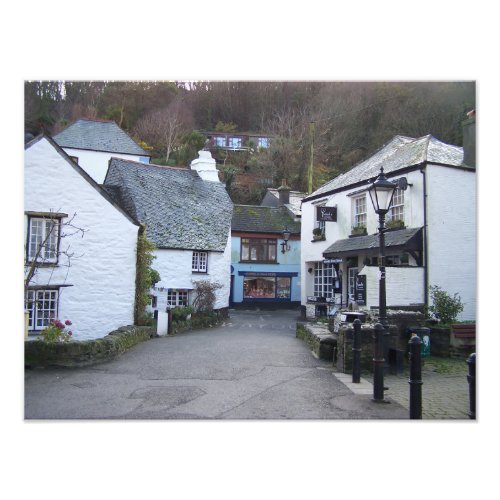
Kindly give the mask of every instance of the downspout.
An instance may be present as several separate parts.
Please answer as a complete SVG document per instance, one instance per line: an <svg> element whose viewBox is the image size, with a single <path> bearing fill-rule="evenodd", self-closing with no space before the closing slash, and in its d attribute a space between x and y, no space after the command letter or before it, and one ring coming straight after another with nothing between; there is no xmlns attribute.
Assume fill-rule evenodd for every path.
<svg viewBox="0 0 500 500"><path fill-rule="evenodd" d="M423 209L424 215L423 238L423 242L424 256L423 260L424 272L424 301L425 311L428 307L428 288L429 284L428 269L428 258L427 235L427 197L426 176L426 172L425 170L427 163L424 163L424 166L420 170L423 176Z"/></svg>

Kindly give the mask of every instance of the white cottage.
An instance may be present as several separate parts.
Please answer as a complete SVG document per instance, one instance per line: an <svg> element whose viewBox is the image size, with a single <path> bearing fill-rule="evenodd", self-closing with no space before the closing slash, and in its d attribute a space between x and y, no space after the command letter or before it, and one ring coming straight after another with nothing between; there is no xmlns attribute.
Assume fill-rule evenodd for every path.
<svg viewBox="0 0 500 500"><path fill-rule="evenodd" d="M113 121L92 119L79 119L54 137L54 141L78 164L99 184L103 183L111 157L122 158L128 160L149 164L151 155L145 151Z"/></svg>
<svg viewBox="0 0 500 500"><path fill-rule="evenodd" d="M24 195L25 217L25 277L33 267L35 272L28 285L26 307L29 312L29 330L32 339L53 319L70 320L74 339L81 340L102 337L119 327L134 323L134 310L136 270L136 254L139 223L118 206L106 192L51 139L41 135L27 144L25 151L25 190Z"/></svg>
<svg viewBox="0 0 500 500"><path fill-rule="evenodd" d="M115 158L111 160L104 186L129 213L146 226L146 235L157 247L152 267L159 272L161 280L152 291L152 309L164 312L173 307L191 305L194 299L193 292L197 281L207 281L220 284L221 288L216 291L215 309L228 308L229 302L231 257L230 232L233 205L224 186L219 180L215 162L208 151L199 151L199 158L193 161L190 168L167 167L143 164Z"/></svg>
<svg viewBox="0 0 500 500"><path fill-rule="evenodd" d="M446 144L429 135L418 139L397 136L372 156L324 185L304 199L302 205L301 263L303 280L301 303L305 316L312 317L350 304L362 308L378 307L379 251L378 217L375 213L367 190L383 168L388 180L400 182L401 189L397 189L387 218L386 249L386 282L388 307L426 305L430 302L430 287L436 285L452 295L458 293L465 304L460 320L475 320L476 302L476 188L475 161L464 162L463 148Z"/></svg>

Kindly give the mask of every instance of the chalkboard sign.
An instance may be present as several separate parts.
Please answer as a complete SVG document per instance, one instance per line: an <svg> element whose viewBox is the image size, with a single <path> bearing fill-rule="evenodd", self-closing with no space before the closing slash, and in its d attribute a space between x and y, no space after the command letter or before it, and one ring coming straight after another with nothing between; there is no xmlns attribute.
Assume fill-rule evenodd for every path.
<svg viewBox="0 0 500 500"><path fill-rule="evenodd" d="M337 207L336 207L317 206L316 209L317 221L331 221L336 222L337 220Z"/></svg>
<svg viewBox="0 0 500 500"><path fill-rule="evenodd" d="M364 275L357 275L356 277L355 292L355 299L357 304L360 305L366 305L366 276Z"/></svg>

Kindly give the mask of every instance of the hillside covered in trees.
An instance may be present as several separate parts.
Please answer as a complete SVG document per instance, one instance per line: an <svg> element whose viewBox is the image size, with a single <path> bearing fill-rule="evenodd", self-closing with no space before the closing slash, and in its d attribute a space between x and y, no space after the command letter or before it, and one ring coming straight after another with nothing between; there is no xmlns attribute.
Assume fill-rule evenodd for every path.
<svg viewBox="0 0 500 500"><path fill-rule="evenodd" d="M112 119L152 153L155 163L186 166L204 144L204 136L199 132L212 130L259 133L273 136L269 149L251 151L238 159L231 158L221 167L227 180L245 163L257 174L272 174L276 187L283 176L287 178L293 189L305 191L307 187L307 170L311 160L311 142L313 146L314 175L313 186L317 187L368 156L396 135L418 137L429 134L449 144L462 145L462 123L468 111L475 108L475 82L311 82L289 81L279 82L213 81L180 82L150 81L25 81L25 130L35 135L42 131L54 135L78 118ZM259 192L244 196L233 191L233 199L237 202L258 201Z"/></svg>

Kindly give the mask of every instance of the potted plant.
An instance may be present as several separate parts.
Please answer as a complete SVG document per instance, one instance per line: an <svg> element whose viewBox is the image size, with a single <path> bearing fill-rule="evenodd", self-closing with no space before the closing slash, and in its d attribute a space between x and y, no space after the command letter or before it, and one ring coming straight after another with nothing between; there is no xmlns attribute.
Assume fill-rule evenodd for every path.
<svg viewBox="0 0 500 500"><path fill-rule="evenodd" d="M313 229L313 240L316 241L321 240L325 240L325 235L321 228L318 227Z"/></svg>
<svg viewBox="0 0 500 500"><path fill-rule="evenodd" d="M356 236L362 235L366 235L367 233L366 225L362 224L358 224L360 225L354 226L352 228L351 235Z"/></svg>

